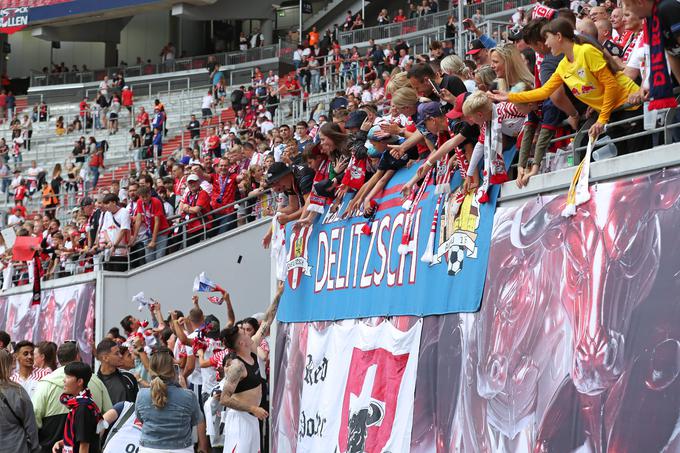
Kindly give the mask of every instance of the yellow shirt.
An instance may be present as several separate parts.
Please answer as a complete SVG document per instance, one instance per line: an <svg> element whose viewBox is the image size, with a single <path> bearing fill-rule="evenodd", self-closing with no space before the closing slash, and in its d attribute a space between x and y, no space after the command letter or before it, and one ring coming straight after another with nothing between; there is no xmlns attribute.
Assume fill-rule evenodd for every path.
<svg viewBox="0 0 680 453"><path fill-rule="evenodd" d="M560 62L555 72L551 77L541 88L521 93L508 93L509 102L520 103L536 102L545 99L564 83L577 99L599 112L598 122L607 124L612 111L626 103L629 95L640 90L637 84L620 71L614 76L608 67L602 53L590 44L573 44L574 61L570 62L565 56Z"/></svg>

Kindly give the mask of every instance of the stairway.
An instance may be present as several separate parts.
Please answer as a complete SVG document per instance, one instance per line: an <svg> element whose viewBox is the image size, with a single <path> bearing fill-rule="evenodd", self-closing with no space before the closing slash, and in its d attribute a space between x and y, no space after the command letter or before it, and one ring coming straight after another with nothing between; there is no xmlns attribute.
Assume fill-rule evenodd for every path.
<svg viewBox="0 0 680 453"><path fill-rule="evenodd" d="M100 176L97 187L103 189L109 187L113 180L120 180L124 176L129 175L130 169L134 167L134 162L130 162L111 168L107 168ZM181 152L182 138L185 144L190 143L190 135L188 131L184 130L178 135L176 135L163 143L163 149L162 158L166 159L180 150ZM214 116L210 119L203 122L202 127L217 125L221 122L234 121L236 116L234 111L230 108L226 108L221 111L219 115ZM201 138L205 138L207 129L201 129ZM145 162L142 162L142 168L145 168ZM104 163L106 166L106 157Z"/></svg>

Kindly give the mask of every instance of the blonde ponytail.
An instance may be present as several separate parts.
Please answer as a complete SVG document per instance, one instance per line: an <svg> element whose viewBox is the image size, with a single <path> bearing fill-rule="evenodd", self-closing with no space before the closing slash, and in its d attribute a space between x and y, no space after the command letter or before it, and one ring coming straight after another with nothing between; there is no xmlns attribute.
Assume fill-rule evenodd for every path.
<svg viewBox="0 0 680 453"><path fill-rule="evenodd" d="M176 380L172 354L170 350L166 348L161 348L151 356L150 364L150 372L153 377L150 386L152 404L157 408L161 409L165 407L168 401L168 387L167 382Z"/></svg>
<svg viewBox="0 0 680 453"><path fill-rule="evenodd" d="M167 403L168 397L168 390L167 386L160 377L156 376L151 382L150 389L151 387L151 397L152 403L155 407L160 408L164 408Z"/></svg>

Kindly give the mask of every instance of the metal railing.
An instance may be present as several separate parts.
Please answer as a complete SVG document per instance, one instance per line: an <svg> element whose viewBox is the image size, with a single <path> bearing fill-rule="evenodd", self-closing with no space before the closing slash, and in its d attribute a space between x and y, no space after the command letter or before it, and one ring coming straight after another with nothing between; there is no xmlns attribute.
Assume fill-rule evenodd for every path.
<svg viewBox="0 0 680 453"><path fill-rule="evenodd" d="M174 59L163 63L147 63L139 65L128 65L118 66L84 72L70 72L54 74L46 74L34 70L30 77L30 87L66 84L79 84L100 81L106 76L111 77L115 74L122 74L126 78L201 69L205 68L211 55L215 57L216 61L220 66L235 65L278 57L280 44L274 44L240 51Z"/></svg>
<svg viewBox="0 0 680 453"><path fill-rule="evenodd" d="M403 35L427 29L446 26L450 17L454 19L459 34L466 32L459 29L457 6L450 9L409 19L405 21L344 32L339 32L337 38L341 46L348 46L357 43L366 42L370 39L377 40L391 38L397 38ZM504 11L509 11L519 6L525 6L535 3L531 0L520 0L514 1L496 0L470 4L463 6L463 18L470 18L479 8L484 16L499 14ZM454 36L447 36L447 39L454 39Z"/></svg>

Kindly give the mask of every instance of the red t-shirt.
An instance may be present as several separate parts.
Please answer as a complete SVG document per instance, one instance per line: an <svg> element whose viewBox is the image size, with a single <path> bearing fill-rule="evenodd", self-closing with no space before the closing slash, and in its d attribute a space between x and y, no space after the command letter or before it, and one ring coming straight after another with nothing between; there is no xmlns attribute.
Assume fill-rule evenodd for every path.
<svg viewBox="0 0 680 453"><path fill-rule="evenodd" d="M15 196L15 201L23 201L23 200L26 196L27 190L25 186L21 185L16 189L15 193L14 198Z"/></svg>
<svg viewBox="0 0 680 453"><path fill-rule="evenodd" d="M80 115L80 116L84 116L87 111L89 110L89 106L87 102L85 101L81 101L79 105Z"/></svg>
<svg viewBox="0 0 680 453"><path fill-rule="evenodd" d="M211 150L216 149L220 147L220 139L217 135L213 135L208 137L206 142L207 144L208 149Z"/></svg>
<svg viewBox="0 0 680 453"><path fill-rule="evenodd" d="M149 116L147 112L142 112L144 113L140 113L137 117L137 123L143 125L143 126L147 126L150 124L149 121Z"/></svg>
<svg viewBox="0 0 680 453"><path fill-rule="evenodd" d="M122 105L125 106L132 106L133 104L133 94L132 90L123 90L121 94L122 94Z"/></svg>
<svg viewBox="0 0 680 453"><path fill-rule="evenodd" d="M395 16L393 21L394 23L398 23L406 21L406 17L402 15L399 15Z"/></svg>
<svg viewBox="0 0 680 453"><path fill-rule="evenodd" d="M234 202L237 186L237 178L235 172L223 177L217 174L211 174L211 182L213 186L211 197L211 205L213 210ZM229 214L234 212L234 206L232 205L219 212L219 214Z"/></svg>
<svg viewBox="0 0 680 453"><path fill-rule="evenodd" d="M169 233L168 231L162 232L169 228L169 223L166 217L162 202L158 199L154 197L151 197L149 203L144 203L141 197L137 200L135 212L142 215L142 220L150 238L152 235L155 217L159 217L160 224L159 227L159 234L165 235Z"/></svg>
<svg viewBox="0 0 680 453"><path fill-rule="evenodd" d="M205 214L211 211L210 196L204 190L200 189L197 194L194 194L189 191L184 198L183 202L191 207L199 206L201 209L201 215L194 214L190 214L183 220L192 220L187 225L187 232L192 233L203 229L204 222L206 230L210 228L210 216L205 217Z"/></svg>

